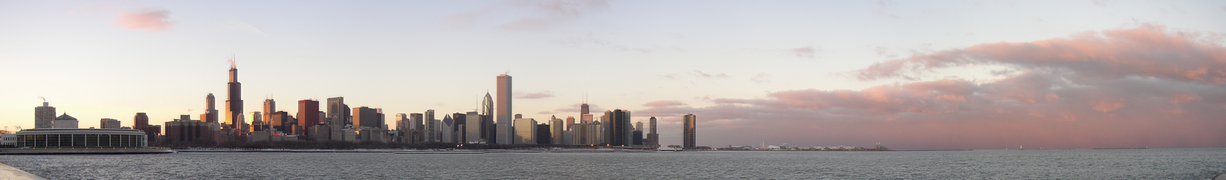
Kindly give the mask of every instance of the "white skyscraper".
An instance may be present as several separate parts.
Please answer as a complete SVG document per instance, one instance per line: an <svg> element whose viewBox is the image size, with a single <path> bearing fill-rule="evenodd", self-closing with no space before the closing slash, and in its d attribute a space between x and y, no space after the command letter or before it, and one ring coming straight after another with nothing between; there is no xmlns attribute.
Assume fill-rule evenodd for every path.
<svg viewBox="0 0 1226 180"><path fill-rule="evenodd" d="M498 144L515 144L512 140L516 133L512 125L513 124L512 119L512 77L506 74L503 74L497 77L497 90L496 115L498 126L497 132Z"/></svg>

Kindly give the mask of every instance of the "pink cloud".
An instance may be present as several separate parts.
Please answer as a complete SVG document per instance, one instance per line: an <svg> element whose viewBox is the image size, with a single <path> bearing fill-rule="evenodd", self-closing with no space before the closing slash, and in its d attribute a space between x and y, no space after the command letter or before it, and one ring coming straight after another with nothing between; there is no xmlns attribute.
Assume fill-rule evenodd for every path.
<svg viewBox="0 0 1226 180"><path fill-rule="evenodd" d="M1208 73L1226 70L1226 48L1211 42L1220 42L1220 37L1213 33L1207 33L1167 30L1165 26L1153 25L1145 25L1132 29L1122 29L1080 33L1067 38L1059 38L1028 42L1006 42L982 44L960 49L954 49L919 55L906 58L876 63L855 72L855 76L863 80L890 78L916 79L925 72L944 68L969 64L990 64L1010 66L1023 69L1074 72L1079 76L1091 78L1117 78L1131 76L1151 77L1176 80L1221 83L1226 82L1226 74L1218 73Z"/></svg>
<svg viewBox="0 0 1226 180"><path fill-rule="evenodd" d="M514 93L514 97L518 99L540 99L544 98L555 97L555 93L551 91L543 91L539 92L534 92L530 93L518 92Z"/></svg>
<svg viewBox="0 0 1226 180"><path fill-rule="evenodd" d="M148 32L163 32L172 30L171 26L173 22L166 21L170 12L170 11L159 9L146 8L130 12L124 12L122 11L118 12L119 17L112 20L112 22L126 29L135 30L142 30Z"/></svg>
<svg viewBox="0 0 1226 180"><path fill-rule="evenodd" d="M654 107L677 106L682 106L686 105L686 104L679 101L665 100L660 100L658 101L654 101L643 104L643 106Z"/></svg>
<svg viewBox="0 0 1226 180"><path fill-rule="evenodd" d="M1171 98L1172 102L1181 103L1185 103L1195 101L1199 101L1203 99L1199 96L1194 94L1178 94L1171 96Z"/></svg>
<svg viewBox="0 0 1226 180"><path fill-rule="evenodd" d="M919 79L916 75L962 64L993 64L1016 68L1009 73L998 73L1005 78L992 81L974 81L952 78L881 85L857 90L836 89L832 90L802 89L770 92L761 98L715 98L708 100L716 105L704 107L676 106L652 106L635 112L634 116L658 116L671 123L681 115L690 113L698 115L700 132L719 132L703 134L699 144L717 146L756 144L764 140L800 145L870 145L878 141L894 148L911 149L1005 148L1018 146L1056 148L1139 147L1226 147L1226 138L1203 138L1226 136L1218 127L1225 127L1226 87L1221 84L1226 74L1226 49L1219 43L1207 43L1202 33L1167 31L1164 27L1148 25L1140 28L1081 33L1072 37L1020 43L993 43L936 52L874 64L858 72L860 79L906 78Z"/></svg>
<svg viewBox="0 0 1226 180"><path fill-rule="evenodd" d="M795 56L805 58L815 58L816 54L816 53L822 51L819 49L817 49L811 46L804 46L806 47L802 47L791 49L788 50L793 53L794 53Z"/></svg>

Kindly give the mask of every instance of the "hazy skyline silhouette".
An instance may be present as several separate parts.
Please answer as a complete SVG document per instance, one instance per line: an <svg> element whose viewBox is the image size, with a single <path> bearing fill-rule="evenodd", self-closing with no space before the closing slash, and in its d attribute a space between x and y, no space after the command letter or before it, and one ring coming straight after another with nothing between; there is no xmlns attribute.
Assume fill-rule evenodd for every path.
<svg viewBox="0 0 1226 180"><path fill-rule="evenodd" d="M150 124L159 125L185 114L201 115L206 94L225 95L230 56L241 71L245 111L259 111L263 98L288 102L344 96L348 105L381 108L388 114L423 112L430 108L441 114L475 111L485 93L495 91L495 76L505 73L515 77L513 113L536 119L579 117L579 102L588 101L594 114L613 109L632 110L634 123L657 116L661 145L681 145L681 115L697 115L697 145L714 147L764 144L870 146L878 142L895 149L1017 148L1176 147L1226 147L1226 69L1225 2L1080 1L946 2L871 1L861 2L724 2L690 1L648 2L543 0L537 1L431 2L114 2L0 2L0 76L5 88L0 95L0 124L34 128L34 108L45 98L58 111L81 119L80 127L99 127L97 119L114 118L131 127L136 112L147 112ZM296 104L283 104L277 108L296 115Z"/></svg>

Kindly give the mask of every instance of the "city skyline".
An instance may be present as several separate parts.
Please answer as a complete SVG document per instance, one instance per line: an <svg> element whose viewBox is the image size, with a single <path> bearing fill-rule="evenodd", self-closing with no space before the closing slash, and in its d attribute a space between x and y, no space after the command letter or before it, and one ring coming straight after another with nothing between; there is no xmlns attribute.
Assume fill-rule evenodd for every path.
<svg viewBox="0 0 1226 180"><path fill-rule="evenodd" d="M434 2L428 3L386 2L382 4L304 3L294 8L279 8L278 3L238 3L146 2L124 3L72 2L0 2L0 22L14 26L0 30L0 73L7 88L0 98L0 122L5 126L35 127L34 109L46 99L57 113L81 118L80 127L102 127L95 120L112 117L131 127L134 113L145 112L151 125L159 125L185 114L195 117L208 111L199 102L201 95L226 95L224 108L261 107L241 99L272 99L287 102L345 97L347 106L383 108L385 114L418 113L431 109L443 115L479 110L483 94L510 93L514 111L500 114L523 114L524 118L583 118L579 113L582 103L597 113L617 109L633 111L629 124L658 117L660 145L682 145L682 114L699 115L697 146L776 144L869 146L877 142L900 149L1004 148L1021 146L1042 148L1155 147L1226 147L1226 133L1215 131L1226 108L1226 57L1220 29L1226 29L1226 3L1209 1L1148 2L1129 1L977 2L762 2L490 1L475 3ZM227 64L243 69L244 96L219 85L227 80L220 73ZM512 91L502 93L489 79L498 73L517 77ZM297 115L296 106L282 106L272 110ZM226 119L261 110L248 109L227 114Z"/></svg>

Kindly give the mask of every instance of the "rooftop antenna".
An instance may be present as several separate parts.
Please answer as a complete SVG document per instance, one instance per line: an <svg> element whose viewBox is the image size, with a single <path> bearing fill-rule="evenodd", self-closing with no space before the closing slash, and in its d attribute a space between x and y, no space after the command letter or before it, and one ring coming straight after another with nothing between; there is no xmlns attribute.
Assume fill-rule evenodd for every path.
<svg viewBox="0 0 1226 180"><path fill-rule="evenodd" d="M231 65L232 69L236 68L235 57L232 53L232 57L229 58L228 61Z"/></svg>

